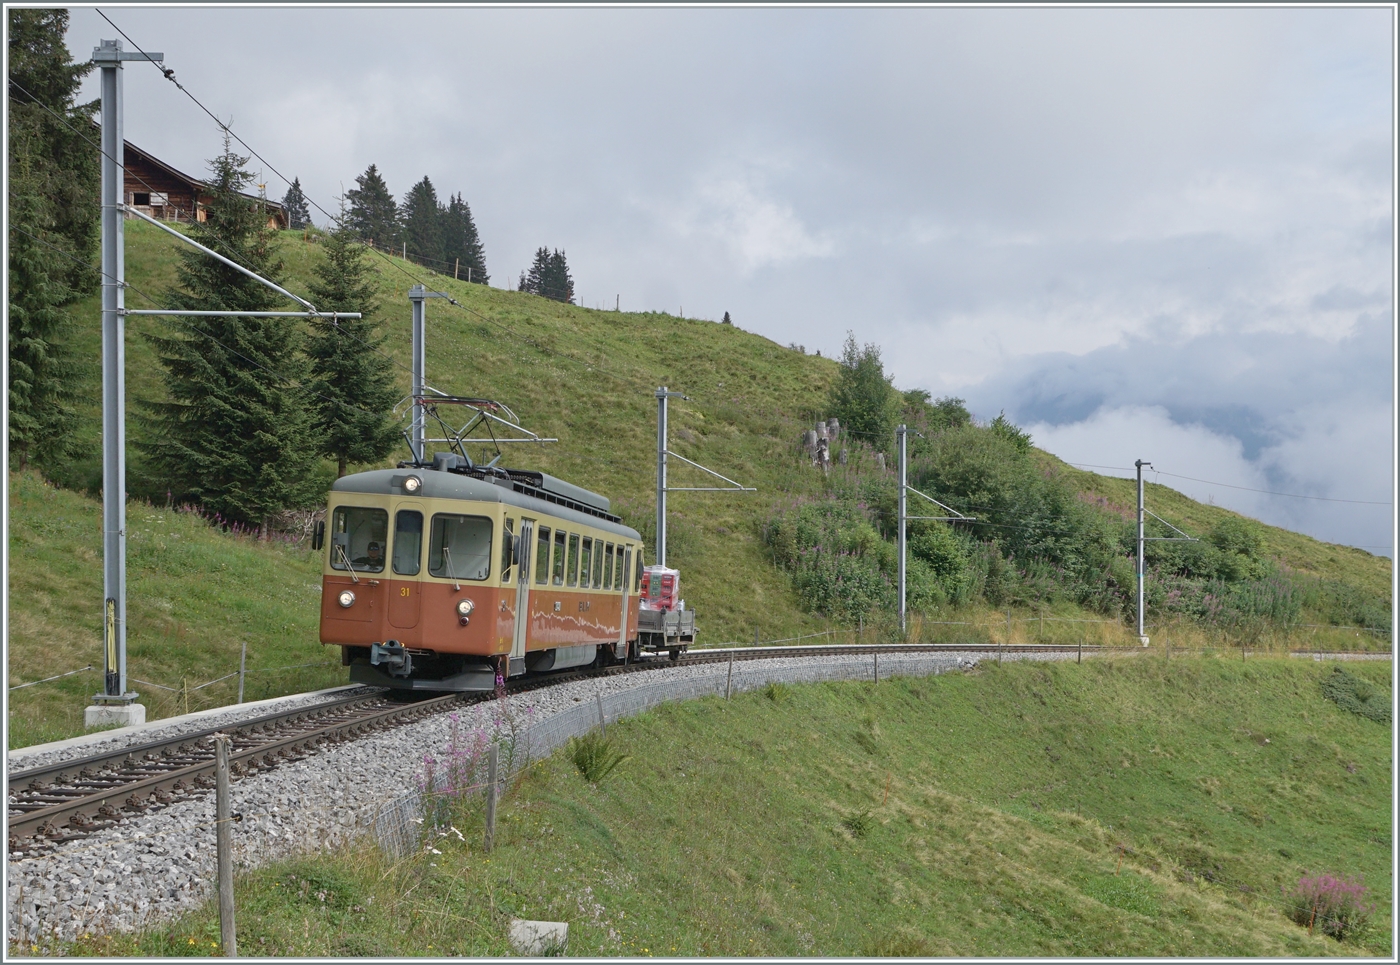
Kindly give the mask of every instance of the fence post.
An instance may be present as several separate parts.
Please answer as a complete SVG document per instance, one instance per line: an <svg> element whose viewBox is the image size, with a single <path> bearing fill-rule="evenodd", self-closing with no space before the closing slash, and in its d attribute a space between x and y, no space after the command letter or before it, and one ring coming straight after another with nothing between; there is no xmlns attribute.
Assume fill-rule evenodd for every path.
<svg viewBox="0 0 1400 965"><path fill-rule="evenodd" d="M731 695L732 675L734 659L734 651L731 649L729 656L725 695L726 702L730 699Z"/></svg>
<svg viewBox="0 0 1400 965"><path fill-rule="evenodd" d="M244 691L246 667L246 640L243 640L241 648L239 678L238 703L244 702Z"/></svg>
<svg viewBox="0 0 1400 965"><path fill-rule="evenodd" d="M877 649L873 654L874 662L873 660L874 670L874 683L878 684L879 680L878 667L878 658L879 654Z"/></svg>
<svg viewBox="0 0 1400 965"><path fill-rule="evenodd" d="M601 736L606 739L606 723L604 711L601 699L601 694L600 692L595 695L597 703L598 716Z"/></svg>
<svg viewBox="0 0 1400 965"><path fill-rule="evenodd" d="M757 626L755 626L754 633L754 645L756 648L759 644L759 630Z"/></svg>
<svg viewBox="0 0 1400 965"><path fill-rule="evenodd" d="M229 736L222 733L215 735L216 763L216 822L217 882L221 939L224 955L230 958L238 957L236 937L232 858L230 793L229 786L229 750L231 742Z"/></svg>
<svg viewBox="0 0 1400 965"><path fill-rule="evenodd" d="M493 850L496 819L498 784L498 746L492 742L488 756L488 768L486 808L486 822L484 844L484 851L489 854Z"/></svg>
<svg viewBox="0 0 1400 965"><path fill-rule="evenodd" d="M1082 664L1082 656L1083 640L1082 635L1078 641L1077 664Z"/></svg>

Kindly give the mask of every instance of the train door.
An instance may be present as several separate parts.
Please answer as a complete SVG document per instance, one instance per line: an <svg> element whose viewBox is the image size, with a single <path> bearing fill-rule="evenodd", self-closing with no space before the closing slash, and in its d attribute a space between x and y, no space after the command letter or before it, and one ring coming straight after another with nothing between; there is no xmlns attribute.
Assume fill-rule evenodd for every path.
<svg viewBox="0 0 1400 965"><path fill-rule="evenodd" d="M628 625L629 609L628 605L631 586L632 548L628 547L623 556L623 548L618 546L618 556L619 579L622 589L619 640L616 653L627 659L630 655L628 649Z"/></svg>
<svg viewBox="0 0 1400 965"><path fill-rule="evenodd" d="M534 520L522 519L517 540L519 551L517 566L517 590L514 627L510 659L513 666L518 659L522 670L531 618L529 603L530 583L533 574L532 555L534 548Z"/></svg>
<svg viewBox="0 0 1400 965"><path fill-rule="evenodd" d="M412 629L418 626L421 612L421 592L423 585L419 580L422 556L423 514L421 508L405 503L395 513L393 540L391 548L392 566L389 595L388 616L390 625L399 629Z"/></svg>

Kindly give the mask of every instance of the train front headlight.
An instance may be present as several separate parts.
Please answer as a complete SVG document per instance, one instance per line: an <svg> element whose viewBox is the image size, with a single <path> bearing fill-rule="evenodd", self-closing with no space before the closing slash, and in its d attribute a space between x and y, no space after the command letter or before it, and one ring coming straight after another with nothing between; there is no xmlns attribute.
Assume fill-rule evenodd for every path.
<svg viewBox="0 0 1400 965"><path fill-rule="evenodd" d="M475 603L470 599L463 599L457 603L456 608L459 615L459 623L463 626L469 625L470 614L474 611Z"/></svg>
<svg viewBox="0 0 1400 965"><path fill-rule="evenodd" d="M352 590L346 589L341 592L338 597L339 605L344 608L348 608L354 604L356 597Z"/></svg>
<svg viewBox="0 0 1400 965"><path fill-rule="evenodd" d="M422 482L420 478L416 476L408 476L403 482L403 488L406 493L410 494L414 494L418 492L421 486Z"/></svg>

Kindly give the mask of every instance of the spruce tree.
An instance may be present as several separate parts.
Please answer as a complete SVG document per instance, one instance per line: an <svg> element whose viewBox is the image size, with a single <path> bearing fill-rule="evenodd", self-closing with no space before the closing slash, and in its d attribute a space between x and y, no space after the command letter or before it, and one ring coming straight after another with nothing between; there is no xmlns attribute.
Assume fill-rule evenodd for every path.
<svg viewBox="0 0 1400 965"><path fill-rule="evenodd" d="M324 245L325 260L316 265L309 289L318 310L362 313L362 319L313 319L307 346L314 415L313 429L321 454L337 461L338 476L344 476L348 464L375 462L390 454L400 437L398 428L390 419L390 411L398 398L391 367L380 351L387 336L377 333L373 320L378 292L374 274L364 261L365 251L344 223L331 232Z"/></svg>
<svg viewBox="0 0 1400 965"><path fill-rule="evenodd" d="M548 248L540 247L537 251L532 265L527 275L523 275L520 290L525 291L565 303L573 303L574 295L574 283L568 269L565 253L557 249L551 253Z"/></svg>
<svg viewBox="0 0 1400 965"><path fill-rule="evenodd" d="M722 324L727 325L733 325L730 315L728 311L725 311L724 316L723 314Z"/></svg>
<svg viewBox="0 0 1400 965"><path fill-rule="evenodd" d="M297 323L279 318L183 316L174 320L170 334L150 337L165 370L166 401L144 401L146 438L139 444L166 487L231 521L264 526L279 511L309 504L316 496L312 474L318 452L311 435L311 412L302 383L306 370ZM276 231L268 226L256 203L239 194L253 182L244 158L233 153L226 135L223 153L211 161L206 221L190 223L191 237L271 281L279 281L284 266L276 252ZM182 246L176 271L178 286L166 292L166 302L173 307L194 310L285 311L285 301L268 288L199 251Z"/></svg>
<svg viewBox="0 0 1400 965"><path fill-rule="evenodd" d="M348 223L358 237L371 242L381 248L394 248L399 242L401 233L397 206L376 166L372 163L363 175L355 178L359 187L346 192L349 203Z"/></svg>
<svg viewBox="0 0 1400 965"><path fill-rule="evenodd" d="M574 282L569 272L565 255L561 250L556 249L550 257L545 286L544 295L555 300L571 304L574 300Z"/></svg>
<svg viewBox="0 0 1400 965"><path fill-rule="evenodd" d="M449 199L444 225L444 256L447 270L454 271L462 278L469 278L474 283L487 284L489 280L484 261L484 253L469 206L460 193Z"/></svg>
<svg viewBox="0 0 1400 965"><path fill-rule="evenodd" d="M548 248L542 247L536 250L533 262L527 273L522 274L519 290L542 296L549 270L550 254Z"/></svg>
<svg viewBox="0 0 1400 965"><path fill-rule="evenodd" d="M12 162L18 151L29 155L31 186L46 200L46 229L58 236L51 240L78 260L64 259L66 279L76 298L97 290L100 273L79 263L95 259L99 238L100 200L100 156L91 144L96 135L84 134L100 102L76 103L82 80L95 66L89 62L72 63L64 39L69 21L68 11L60 9L13 9L9 12L9 99L10 151ZM49 111L64 117L67 125L60 123Z"/></svg>
<svg viewBox="0 0 1400 965"><path fill-rule="evenodd" d="M410 257L418 257L436 268L444 259L444 230L445 210L438 200L434 187L426 175L419 183L415 184L406 197L400 211L403 239Z"/></svg>
<svg viewBox="0 0 1400 965"><path fill-rule="evenodd" d="M72 63L64 39L70 16L66 10L19 9L9 10L9 67L8 304L9 381L7 386L8 438L12 466L22 468L33 463L51 470L71 451L72 408L66 404L77 369L65 343L72 322L64 306L95 289L101 275L86 265L94 259L98 239L99 193L98 155L77 132L87 128L96 103L75 104L80 84L93 65ZM50 111L66 119L66 127Z"/></svg>
<svg viewBox="0 0 1400 965"><path fill-rule="evenodd" d="M311 219L308 203L303 193L298 177L294 177L293 181L285 195L282 204L288 220L288 227L294 230L299 230L311 224Z"/></svg>

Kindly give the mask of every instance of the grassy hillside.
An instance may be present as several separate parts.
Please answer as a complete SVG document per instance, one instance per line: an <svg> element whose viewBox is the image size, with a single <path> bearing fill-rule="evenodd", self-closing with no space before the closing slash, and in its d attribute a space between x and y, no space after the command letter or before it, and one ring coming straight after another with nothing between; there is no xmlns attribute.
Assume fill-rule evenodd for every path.
<svg viewBox="0 0 1400 965"><path fill-rule="evenodd" d="M531 769L503 801L495 852L481 855L481 800L461 804L451 819L466 837L430 838L437 851L390 863L369 844L250 872L237 880L240 952L259 956L506 955L509 917L569 921L571 955L688 956L1298 956L1391 954L1391 785L1390 726L1344 711L1321 695L1330 666L1300 661L1142 658L1072 665L1008 665L934 678L792 687L666 706L607 728L614 750L631 756L595 786L583 781L565 751ZM1305 874L1362 878L1376 904L1371 935L1345 945L1288 920L1282 895ZM98 937L78 951L114 954L205 954L217 937L217 911L208 907L141 936ZM1345 669L1389 699L1389 665L1354 664Z"/></svg>
<svg viewBox="0 0 1400 965"><path fill-rule="evenodd" d="M131 682L152 719L234 702L238 694L236 677L185 695L182 691L238 670L242 644L247 644L245 699L250 700L346 683L338 652L326 652L317 641L320 564L305 547L224 536L193 515L133 504L128 509L128 676L160 686ZM101 506L94 500L48 485L33 473L10 475L9 686L42 679L93 664L94 670L9 693L9 748L82 734L83 709L101 689Z"/></svg>
<svg viewBox="0 0 1400 965"><path fill-rule="evenodd" d="M837 363L791 350L733 326L660 314L603 312L436 276L415 265L372 257L381 282L380 317L401 390L408 392L410 341L409 272L452 294L465 308L428 301L427 369L430 383L447 392L501 399L533 430L561 442L508 451L504 464L542 469L610 496L619 514L648 537L654 528L655 387L663 383L690 396L671 400L671 448L759 491L745 494L673 494L670 499L669 561L682 568L684 597L698 611L702 644L776 639L828 630L830 621L805 609L763 540L763 526L781 509L879 476L869 452L858 451L826 479L799 454L799 434L824 410ZM131 565L131 674L172 687L209 680L237 667L237 633L247 637L266 666L317 661L315 594L316 566L304 550L259 545L215 533L190 517L145 507L165 505L165 486L144 473L138 400L162 395L161 371L143 334L164 331L165 321L133 316L128 319L128 417ZM11 477L11 682L35 680L100 660L100 514L96 503L22 475ZM1016 606L1009 626L1004 609L978 600L915 617L914 639L1130 642L1122 621L1075 605ZM95 494L100 487L99 302L95 295L76 306L75 354L87 363L73 388L80 455L51 472L62 486ZM1353 584L1389 610L1390 561L1262 525L1266 551L1296 570ZM15 692L11 745L76 733L95 673ZM127 224L128 306L150 307L174 281L176 241L147 224ZM1389 639L1345 631L1302 629L1253 637L1250 646L1389 647ZM1193 502L1165 487L1150 486L1153 507L1180 525L1208 531L1233 513ZM1036 457L1076 479L1084 494L1129 507L1132 483L1079 472L1040 452ZM283 234L290 289L303 292L321 247L295 233ZM1183 623L1153 632L1180 645L1219 645L1214 633ZM249 624L237 614L265 595L282 608L276 621ZM146 550L177 531L189 557ZM705 485L699 472L674 465L673 485ZM190 704L228 699L227 683L197 692ZM166 691L149 690L157 717L176 710ZM889 627L887 613L866 619L873 635ZM299 677L274 683L288 693L304 686ZM339 681L339 671L328 671L316 680ZM326 463L321 471L328 486L334 469Z"/></svg>

